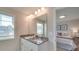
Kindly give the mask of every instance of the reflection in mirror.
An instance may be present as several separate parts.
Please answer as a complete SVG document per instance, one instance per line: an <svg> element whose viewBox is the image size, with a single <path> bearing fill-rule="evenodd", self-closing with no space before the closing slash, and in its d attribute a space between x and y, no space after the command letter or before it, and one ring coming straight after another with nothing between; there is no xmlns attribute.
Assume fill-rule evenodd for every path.
<svg viewBox="0 0 79 59"><path fill-rule="evenodd" d="M41 16L36 18L37 22L36 23L36 31L37 35L46 37L47 35L47 15L43 15Z"/></svg>

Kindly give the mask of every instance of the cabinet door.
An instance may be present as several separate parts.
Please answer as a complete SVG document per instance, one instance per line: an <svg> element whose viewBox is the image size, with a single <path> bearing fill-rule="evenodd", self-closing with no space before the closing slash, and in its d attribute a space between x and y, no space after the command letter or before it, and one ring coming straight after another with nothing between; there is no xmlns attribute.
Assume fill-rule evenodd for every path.
<svg viewBox="0 0 79 59"><path fill-rule="evenodd" d="M21 50L22 51L30 51L30 48L24 45L22 45Z"/></svg>
<svg viewBox="0 0 79 59"><path fill-rule="evenodd" d="M28 47L28 43L23 39L21 41L21 50L24 51L29 51L31 49Z"/></svg>
<svg viewBox="0 0 79 59"><path fill-rule="evenodd" d="M48 41L38 46L38 50L41 51L48 51L49 46L48 45Z"/></svg>
<svg viewBox="0 0 79 59"><path fill-rule="evenodd" d="M38 46L35 44L29 41L22 39L21 42L21 50L24 51L37 51L38 50Z"/></svg>

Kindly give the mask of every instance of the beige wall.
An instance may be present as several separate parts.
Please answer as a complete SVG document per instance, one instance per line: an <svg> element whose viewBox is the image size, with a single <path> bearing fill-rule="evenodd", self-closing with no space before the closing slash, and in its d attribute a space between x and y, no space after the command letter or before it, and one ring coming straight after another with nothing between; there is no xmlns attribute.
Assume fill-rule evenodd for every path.
<svg viewBox="0 0 79 59"><path fill-rule="evenodd" d="M26 20L26 15L21 13L17 11L11 10L13 9L5 8L0 8L0 13L6 14L14 16L15 25L14 23L15 27L15 39L11 40L8 40L0 41L0 50L18 50L19 48L19 36L23 34L27 34L28 32L28 22L27 21L29 20Z"/></svg>
<svg viewBox="0 0 79 59"><path fill-rule="evenodd" d="M36 34L37 33L36 30L37 32L36 26L37 20L35 19L29 19L28 24L29 22L28 26L29 30L29 34Z"/></svg>

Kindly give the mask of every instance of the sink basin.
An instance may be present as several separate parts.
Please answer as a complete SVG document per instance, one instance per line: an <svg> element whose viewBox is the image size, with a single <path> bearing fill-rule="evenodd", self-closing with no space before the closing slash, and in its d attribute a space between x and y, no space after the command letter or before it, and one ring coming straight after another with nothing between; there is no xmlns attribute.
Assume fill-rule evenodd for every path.
<svg viewBox="0 0 79 59"><path fill-rule="evenodd" d="M28 40L28 41L33 43L39 45L47 41L48 41L48 39L43 37L39 37L29 36L21 36L23 39Z"/></svg>
<svg viewBox="0 0 79 59"><path fill-rule="evenodd" d="M39 39L34 39L36 40L32 40L38 44L42 43L43 41Z"/></svg>

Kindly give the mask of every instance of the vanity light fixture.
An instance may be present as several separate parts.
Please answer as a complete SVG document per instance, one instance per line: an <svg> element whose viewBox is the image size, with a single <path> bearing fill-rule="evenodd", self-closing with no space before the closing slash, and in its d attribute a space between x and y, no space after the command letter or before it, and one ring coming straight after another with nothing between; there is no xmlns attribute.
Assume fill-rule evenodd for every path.
<svg viewBox="0 0 79 59"><path fill-rule="evenodd" d="M59 16L60 19L62 19L66 17L67 16Z"/></svg>
<svg viewBox="0 0 79 59"><path fill-rule="evenodd" d="M44 13L44 12L47 10L43 7L41 8L36 11L35 11L33 15L29 15L28 17L33 18L38 16Z"/></svg>

